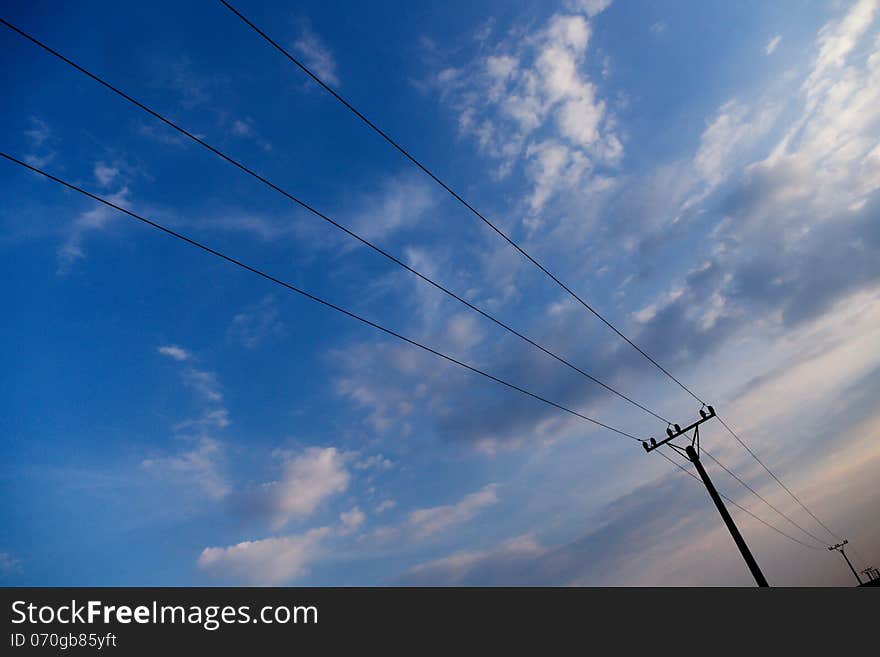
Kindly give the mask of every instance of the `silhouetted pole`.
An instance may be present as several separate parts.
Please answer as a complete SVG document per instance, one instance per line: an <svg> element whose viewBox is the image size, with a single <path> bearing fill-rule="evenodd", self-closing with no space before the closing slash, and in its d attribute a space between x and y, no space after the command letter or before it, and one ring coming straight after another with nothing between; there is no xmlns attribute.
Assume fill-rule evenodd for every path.
<svg viewBox="0 0 880 657"><path fill-rule="evenodd" d="M727 509L700 461L699 456L693 445L688 445L685 449L688 457L694 465L725 523L759 587L768 587L769 585Z"/></svg>
<svg viewBox="0 0 880 657"><path fill-rule="evenodd" d="M843 549L846 544L848 544L848 540L843 540L842 542L834 546L828 547L829 551L832 550L836 550L840 552L844 558L847 564L860 585L863 584L857 572L853 566L845 553L844 549Z"/></svg>

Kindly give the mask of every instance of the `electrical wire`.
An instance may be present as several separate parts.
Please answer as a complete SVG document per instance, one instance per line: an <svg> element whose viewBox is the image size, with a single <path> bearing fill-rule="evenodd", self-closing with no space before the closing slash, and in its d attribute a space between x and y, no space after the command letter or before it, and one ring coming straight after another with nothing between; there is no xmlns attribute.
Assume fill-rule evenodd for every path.
<svg viewBox="0 0 880 657"><path fill-rule="evenodd" d="M208 150L301 207L369 248L465 306L585 377L602 388L668 425L670 420L618 390L537 342L464 298L357 233L351 230L250 168L126 93L52 48L38 39L0 17L0 21L7 27L46 51L165 124Z"/></svg>
<svg viewBox="0 0 880 657"><path fill-rule="evenodd" d="M298 67L375 132L439 185L463 206L490 228L573 298L637 351L698 402L705 405L703 400L621 331L598 311L526 251L500 228L487 218L399 143L356 108L302 62L247 18L226 0L219 0L222 4L289 60Z"/></svg>
<svg viewBox="0 0 880 657"><path fill-rule="evenodd" d="M834 532L811 511L750 448L724 420L716 415L723 426L736 440L753 458L812 518L833 537L839 541L843 539Z"/></svg>
<svg viewBox="0 0 880 657"><path fill-rule="evenodd" d="M524 249L506 233L479 211L443 180L396 140L359 110L295 56L244 15L226 0L218 1L286 58L295 65L390 145L442 188L458 202L497 234L579 303L694 399L705 406L706 402L619 329L608 319L569 287ZM829 529L779 478L719 417L720 421L736 439L779 485L783 487L804 510L831 535L838 539L838 535ZM654 413L642 407L642 409L661 419Z"/></svg>
<svg viewBox="0 0 880 657"><path fill-rule="evenodd" d="M138 221L260 277L389 335L502 385L624 437L644 443L640 438L559 404L459 360L365 318L258 269L134 212L128 209L4 152L0 150L0 156L8 161L40 175L52 181L128 216ZM808 548L817 549L789 535L761 518L723 494L719 493L726 501L781 535ZM661 452L661 456L693 478L698 479L690 472Z"/></svg>
<svg viewBox="0 0 880 657"><path fill-rule="evenodd" d="M493 316L317 210L311 206L125 93L7 21L0 17L0 21L6 26L92 79L281 194L451 297L622 399L669 425L668 419L622 393ZM394 140L379 128L302 63L224 0L219 1L312 78L320 85L466 207L580 303L696 400L705 405L704 401L649 355L479 212ZM523 393L617 433L641 442L642 439L604 424L458 361L355 315L350 315L377 328ZM839 539L757 456L733 430L719 417L725 428L794 500L830 534ZM707 453L714 461L770 507L803 532L821 543L826 543L799 525L768 502L734 473ZM168 230L39 170L33 169L44 175L163 230ZM256 273L347 314L349 312L253 269ZM171 231L170 233L248 269L249 267ZM7 159L29 166L4 154Z"/></svg>
<svg viewBox="0 0 880 657"><path fill-rule="evenodd" d="M737 481L771 509L798 529L816 541L824 547L829 546L829 543L819 538L796 522L790 517L771 503L734 472L722 463L707 450L705 448L701 448L702 453L709 457L712 461Z"/></svg>
<svg viewBox="0 0 880 657"><path fill-rule="evenodd" d="M0 150L0 156L7 160L105 205L219 258L259 276L269 281L398 339L507 387L624 437L640 442L645 442L638 437L557 403L457 359L354 313L258 269L158 223L144 217L122 206L51 174L42 169L27 163Z"/></svg>
<svg viewBox="0 0 880 657"><path fill-rule="evenodd" d="M812 550L820 551L822 549L806 543L790 535L756 515L748 509L742 506L723 493L719 491L719 495L727 502L735 507L784 537L792 541ZM657 450L660 455L690 477L702 484L701 479L689 471L662 451Z"/></svg>

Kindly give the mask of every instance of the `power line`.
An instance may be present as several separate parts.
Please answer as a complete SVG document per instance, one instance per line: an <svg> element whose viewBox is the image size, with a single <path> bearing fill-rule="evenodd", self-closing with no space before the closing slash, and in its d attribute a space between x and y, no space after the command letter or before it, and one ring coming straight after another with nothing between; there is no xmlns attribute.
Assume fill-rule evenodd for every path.
<svg viewBox="0 0 880 657"><path fill-rule="evenodd" d="M502 385L624 437L643 442L640 438L571 409L459 360L354 313L221 252L91 192L4 152L0 150L0 156L9 161L141 222L164 233L273 283L380 331ZM808 548L817 549L789 535L761 518L721 493L724 499L777 533ZM690 476L696 479L693 474L661 452L661 456Z"/></svg>
<svg viewBox="0 0 880 657"><path fill-rule="evenodd" d="M302 62L239 11L226 0L218 0L231 12L350 111L360 120L446 191L456 200L502 238L585 308L693 398L705 406L706 402L621 331L611 322L539 262L503 231L480 212L397 141L360 111ZM795 500L809 515L834 537L840 538L808 509L731 429L725 424L726 428L749 453ZM656 416L653 412L646 411Z"/></svg>
<svg viewBox="0 0 880 657"><path fill-rule="evenodd" d="M724 427L736 440L789 495L820 525L833 537L837 540L843 540L834 532L813 513L779 478L748 446L721 417L717 417Z"/></svg>
<svg viewBox="0 0 880 657"><path fill-rule="evenodd" d="M606 383L517 330L416 269L372 242L338 222L269 180L252 169L206 142L202 139L78 64L41 41L5 20L0 18L4 25L103 86L188 138L195 142L314 215L323 220L450 297L536 348L620 398L666 424L671 424L668 419Z"/></svg>
<svg viewBox="0 0 880 657"><path fill-rule="evenodd" d="M821 549L806 543L786 533L758 516L746 508L742 506L724 494L719 492L719 494L724 500L784 537L792 541L812 550L820 551ZM658 450L658 453L664 458L678 468L687 475L700 483L702 483L699 477L698 477L668 456L663 452Z"/></svg>
<svg viewBox="0 0 880 657"><path fill-rule="evenodd" d="M144 217L124 207L86 190L19 159L0 151L0 156L11 162L37 173L55 182L131 217L139 221L278 285L398 339L498 383L619 435L640 442L644 442L640 438L550 400L446 354L376 323L260 270L171 229Z"/></svg>
<svg viewBox="0 0 880 657"><path fill-rule="evenodd" d="M707 412L700 409L700 419L682 429L678 424L673 429L667 429L667 437L657 442L652 438L642 444L647 453L665 446L674 449L676 453L684 453L700 475L699 479L706 487L745 560L760 586L766 585L766 580L740 532L722 502L723 497L718 492L710 477L701 463L700 454L702 452L767 506L806 535L812 538L825 548L828 544L808 531L771 503L705 448L701 449L700 426L716 416L714 408L710 405ZM694 432L689 445L684 448L671 442L680 436L686 434L690 431Z"/></svg>
<svg viewBox="0 0 880 657"><path fill-rule="evenodd" d="M765 504L798 529L824 546L830 545L807 530L771 503L734 472L722 463L707 450L703 447L702 452L712 460L716 464L747 489Z"/></svg>
<svg viewBox="0 0 880 657"><path fill-rule="evenodd" d="M0 17L3 24L74 68L161 121L320 218L324 220L451 297L612 393L656 418L669 424L669 420L612 387L536 342L433 280L386 251L345 227L249 168L104 80ZM499 230L433 174L310 71L225 2L223 3L293 61L405 155L478 216L607 325L694 397L698 401L705 403L681 383L602 316ZM474 370L535 398L635 440L641 439L594 420L478 370ZM794 497L793 493L759 460L762 466ZM795 497L796 501L828 531L827 527ZM757 459L756 455L734 434L738 441ZM812 537L811 534L782 514L790 522ZM759 495L755 494L776 511L781 513ZM456 363L471 369L468 365L451 359ZM391 333L397 337L409 341L406 337ZM449 358L443 354L431 351L442 357ZM728 470L732 476L744 482Z"/></svg>
<svg viewBox="0 0 880 657"><path fill-rule="evenodd" d="M380 136L478 218L584 307L697 401L704 405L704 401L640 347L624 334L606 318L521 247L509 236L474 207L387 133L379 127L319 77L308 67L248 19L229 3L225 0L220 0L221 3L277 50L341 103L364 123Z"/></svg>

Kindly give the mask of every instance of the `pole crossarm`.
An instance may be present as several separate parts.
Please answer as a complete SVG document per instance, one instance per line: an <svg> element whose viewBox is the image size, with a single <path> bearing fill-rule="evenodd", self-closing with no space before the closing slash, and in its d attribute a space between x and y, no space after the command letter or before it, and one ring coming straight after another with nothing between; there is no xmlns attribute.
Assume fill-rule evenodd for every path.
<svg viewBox="0 0 880 657"><path fill-rule="evenodd" d="M641 441L646 452L650 452L666 444L684 434L692 430L697 429L700 425L717 416L714 409L710 404L705 410L701 409L700 412L701 418L683 429L677 424L667 428L667 437L659 442L653 437L646 441Z"/></svg>
<svg viewBox="0 0 880 657"><path fill-rule="evenodd" d="M862 583L858 573L846 554L844 547L848 544L848 540L844 539L839 543L833 546L828 547L828 551L838 551L843 557L846 563L849 567L860 586Z"/></svg>
<svg viewBox="0 0 880 657"><path fill-rule="evenodd" d="M647 441L641 441L646 452L650 452L667 444L678 452L683 454L694 466L731 535L750 571L759 587L765 587L769 585L754 557L705 469L700 461L699 430L700 425L716 416L714 408L710 405L700 409L700 419L682 429L678 424L672 425L666 429L667 437L659 442L652 437ZM673 444L671 441L693 430L693 439L684 447Z"/></svg>

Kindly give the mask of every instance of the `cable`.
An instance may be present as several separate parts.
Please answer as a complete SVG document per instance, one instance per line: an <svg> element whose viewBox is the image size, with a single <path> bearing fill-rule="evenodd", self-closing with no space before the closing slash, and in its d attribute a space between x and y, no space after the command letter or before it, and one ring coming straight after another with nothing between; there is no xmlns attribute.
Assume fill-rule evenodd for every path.
<svg viewBox="0 0 880 657"><path fill-rule="evenodd" d="M324 220L451 297L617 396L656 418L670 425L669 420L622 393L516 330L405 263L391 254L352 231L183 128L151 109L4 19L0 18L1 23L92 79L235 166L318 217ZM374 124L346 101L302 64L225 1L220 1L292 61L427 174L506 240L617 334L674 381L695 399L705 405L703 401L594 309L495 226ZM723 425L737 440L790 495L831 535L839 538L807 508L719 417ZM552 405L556 404L525 391L519 390ZM790 522L811 536L815 537L785 516ZM636 440L642 440L624 432L618 432ZM563 411L574 412L560 406ZM617 430L599 423L613 431Z"/></svg>
<svg viewBox="0 0 880 657"><path fill-rule="evenodd" d="M402 155L440 186L462 205L509 244L578 302L694 399L705 406L706 402L622 332L591 305L582 298L521 247L513 239L487 218L397 141L367 117L308 67L234 7L226 0L218 0L230 11L285 57L294 64ZM815 516L747 446L744 442L731 431L735 438L793 498L827 531L833 536L840 538ZM642 409L661 419L655 414L642 407Z"/></svg>
<svg viewBox="0 0 880 657"><path fill-rule="evenodd" d="M764 520L749 510L719 491L719 496L732 505L779 534L792 541L812 550L820 551L821 549L806 543L790 535ZM687 475L702 484L701 480L695 475L661 451L657 450L661 456L681 470Z"/></svg>
<svg viewBox="0 0 880 657"><path fill-rule="evenodd" d="M209 144L189 131L145 105L32 36L0 17L4 25L103 86L236 167L319 218L330 224L371 249L472 310L615 395L657 419L669 424L669 420L577 366L480 308L360 235L351 230L223 152Z"/></svg>
<svg viewBox="0 0 880 657"><path fill-rule="evenodd" d="M269 281L378 330L444 359L500 384L622 436L641 442L645 442L640 438L559 404L436 350L415 340L411 339L275 277L173 230L135 213L124 207L101 197L4 152L0 150L0 156L9 161L105 205L175 238L198 248L212 255L261 277ZM735 502L723 494L718 493L728 502L782 535L806 547L814 548L785 533ZM692 477L697 478L661 451L662 456ZM719 462L704 450L714 462Z"/></svg>
<svg viewBox="0 0 880 657"><path fill-rule="evenodd" d="M692 397L705 406L705 402L653 358L618 329L613 324L534 258L505 233L417 159L406 149L362 113L288 51L243 15L226 0L218 0L227 8L277 50L341 103L369 127L439 185L455 199L514 248L566 292L619 336Z"/></svg>
<svg viewBox="0 0 880 657"><path fill-rule="evenodd" d="M778 514L801 531L815 540L823 546L827 547L829 543L819 538L804 528L767 500L735 473L717 459L706 449L702 447L701 451L707 456L716 464Z"/></svg>
<svg viewBox="0 0 880 657"><path fill-rule="evenodd" d="M745 443L720 416L716 416L723 426L736 440L789 495L820 525L833 537L839 541L843 539L835 533L812 512L778 477Z"/></svg>
<svg viewBox="0 0 880 657"><path fill-rule="evenodd" d="M0 157L26 168L68 188L114 209L163 232L285 288L383 332L514 390L620 435L642 443L640 438L559 404L461 361L356 314L240 261L173 230L135 213L118 204L114 203L12 156L0 151Z"/></svg>
<svg viewBox="0 0 880 657"><path fill-rule="evenodd" d="M645 441L630 434L554 402L454 358L378 324L275 277L173 230L135 213L122 206L112 202L14 157L0 150L0 156L7 160L120 212L175 238L198 248L229 263L259 276L269 281L378 330L444 359L500 384L620 435L641 442ZM719 495L726 501L781 535L803 546L814 550L818 549L789 535L761 518L720 492ZM671 459L665 453L660 452L661 456L691 477L699 481L697 477ZM718 462L710 455L713 461Z"/></svg>

